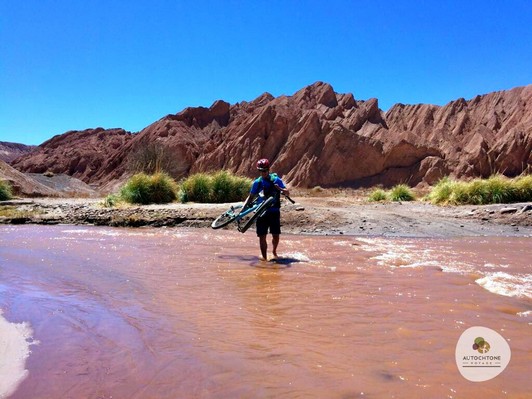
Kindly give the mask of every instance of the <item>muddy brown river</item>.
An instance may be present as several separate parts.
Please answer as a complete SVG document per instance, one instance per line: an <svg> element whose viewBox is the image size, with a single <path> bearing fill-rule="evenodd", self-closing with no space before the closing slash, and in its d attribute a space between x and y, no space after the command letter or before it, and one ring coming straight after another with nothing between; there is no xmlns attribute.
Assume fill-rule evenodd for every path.
<svg viewBox="0 0 532 399"><path fill-rule="evenodd" d="M380 238L345 236L330 237L282 235L278 262L260 262L257 239L253 234L203 229L118 229L88 226L0 226L0 398L435 398L529 398L532 391L530 375L532 355L531 323L532 295L531 257L532 237L503 237L446 239ZM471 382L460 374L455 359L456 344L463 331L474 326L483 326L499 332L512 348L510 364L499 376L484 382Z"/></svg>

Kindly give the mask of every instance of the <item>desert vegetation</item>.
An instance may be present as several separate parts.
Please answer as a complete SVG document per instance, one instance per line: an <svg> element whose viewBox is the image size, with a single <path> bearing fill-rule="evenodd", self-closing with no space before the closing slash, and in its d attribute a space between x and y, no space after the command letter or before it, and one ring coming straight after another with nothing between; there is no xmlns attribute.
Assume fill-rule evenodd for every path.
<svg viewBox="0 0 532 399"><path fill-rule="evenodd" d="M457 180L446 177L440 180L423 199L437 205L480 205L500 203L508 203L532 201L532 175L524 175L514 178L509 178L498 174L485 179L478 178L470 181L465 181ZM368 199L370 202L391 201L414 201L416 197L412 190L406 184L400 184L387 191L380 188L375 188L369 195Z"/></svg>
<svg viewBox="0 0 532 399"><path fill-rule="evenodd" d="M390 200L391 201L412 201L416 199L416 198L411 188L405 184L399 184L386 191L380 188L374 189L370 194L368 198L370 202L377 202Z"/></svg>
<svg viewBox="0 0 532 399"><path fill-rule="evenodd" d="M376 188L370 193L369 198L368 198L370 202L375 202L386 201L388 198L386 191L380 188Z"/></svg>
<svg viewBox="0 0 532 399"><path fill-rule="evenodd" d="M174 156L169 148L157 142L152 142L145 145L140 146L129 154L126 160L128 170L134 174L143 173L149 175L156 174L162 172L174 177L182 175L184 171L179 168Z"/></svg>
<svg viewBox="0 0 532 399"><path fill-rule="evenodd" d="M251 179L244 177L235 175L225 170L223 170L210 174L202 173L194 174L189 177L180 184L180 198L181 202L186 202L190 201L194 202L217 203L232 202L244 200L248 194L252 183Z"/></svg>
<svg viewBox="0 0 532 399"><path fill-rule="evenodd" d="M151 175L144 173L137 173L128 180L118 193L109 195L103 200L102 207L114 207L123 202L134 204L170 203L178 199L182 202L219 203L240 201L246 198L251 185L251 179L235 175L224 170L213 173L198 173L190 176L178 184L167 173L159 172Z"/></svg>
<svg viewBox="0 0 532 399"><path fill-rule="evenodd" d="M8 182L0 180L0 201L8 200L12 198L12 190L10 185Z"/></svg>
<svg viewBox="0 0 532 399"><path fill-rule="evenodd" d="M144 173L139 173L130 178L120 191L120 198L129 203L137 204L166 203L173 202L177 197L177 193L178 187L174 180L165 173L159 172L152 175L148 175ZM107 196L106 200L108 204L112 206L115 199Z"/></svg>
<svg viewBox="0 0 532 399"><path fill-rule="evenodd" d="M447 177L440 180L432 189L426 198L431 202L435 204L441 204L458 205L465 204L478 205L500 203L506 203L532 201L532 175L525 175L514 178L508 178L502 175L494 175L487 179L475 179L468 182L454 180Z"/></svg>
<svg viewBox="0 0 532 399"><path fill-rule="evenodd" d="M36 210L21 210L14 206L0 206L0 218L16 219L20 219L31 218L41 214L41 212Z"/></svg>
<svg viewBox="0 0 532 399"><path fill-rule="evenodd" d="M161 172L150 175L139 173L133 176L121 189L119 193L107 196L102 203L104 207L113 207L122 202L137 204L168 203L177 200L183 203L189 202L208 203L220 203L242 201L248 195L252 180L246 177L238 176L225 170L212 173L198 173L190 176L178 184L168 175ZM443 205L460 205L464 204L475 205L532 201L532 175L525 175L514 178L508 178L502 175L494 175L487 179L476 179L466 182L445 177L438 182L423 199L434 204ZM416 201L416 195L412 189L405 184L399 184L390 189L374 188L369 195L367 200L371 202L392 201ZM10 187L4 183L0 182L0 198L10 198ZM310 190L311 195L316 196L327 195L326 190L319 187Z"/></svg>

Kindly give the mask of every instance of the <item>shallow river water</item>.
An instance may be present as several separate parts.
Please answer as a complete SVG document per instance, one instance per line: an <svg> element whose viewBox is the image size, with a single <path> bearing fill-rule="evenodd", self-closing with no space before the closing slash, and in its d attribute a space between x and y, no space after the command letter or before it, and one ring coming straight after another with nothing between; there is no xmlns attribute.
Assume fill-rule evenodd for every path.
<svg viewBox="0 0 532 399"><path fill-rule="evenodd" d="M0 398L484 398L526 398L532 393L531 366L532 279L530 266L532 238L392 239L342 236L332 237L284 235L279 246L279 262L260 262L255 234L201 229L123 229L63 226L0 226ZM489 327L502 335L511 347L511 363L499 376L484 382L470 382L459 373L454 354L459 336L471 326Z"/></svg>

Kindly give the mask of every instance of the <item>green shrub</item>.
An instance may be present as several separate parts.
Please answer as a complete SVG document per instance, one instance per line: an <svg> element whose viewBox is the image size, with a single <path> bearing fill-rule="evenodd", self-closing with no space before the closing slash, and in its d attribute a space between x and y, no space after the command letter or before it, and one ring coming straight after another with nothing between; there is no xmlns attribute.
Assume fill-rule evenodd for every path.
<svg viewBox="0 0 532 399"><path fill-rule="evenodd" d="M382 189L376 189L372 191L369 196L369 201L372 202L386 201L388 197L386 192Z"/></svg>
<svg viewBox="0 0 532 399"><path fill-rule="evenodd" d="M528 175L510 179L500 175L494 175L487 179L475 179L469 182L465 182L457 181L446 178L439 181L429 194L428 198L432 203L439 204L450 204L454 205L463 204L480 205L498 203L506 203L532 200L532 176Z"/></svg>
<svg viewBox="0 0 532 399"><path fill-rule="evenodd" d="M157 173L153 175L147 175L143 173L139 173L130 178L126 184L120 189L120 197L127 202L137 204L164 203L168 203L174 201L177 195L177 186L174 180L164 173Z"/></svg>
<svg viewBox="0 0 532 399"><path fill-rule="evenodd" d="M200 202L205 203L210 202L212 185L210 176L204 173L199 173L188 177L186 180L181 183L181 188L180 200L183 202L193 201L194 202Z"/></svg>
<svg viewBox="0 0 532 399"><path fill-rule="evenodd" d="M103 201L102 205L107 208L111 208L115 206L120 202L121 198L119 195L113 194L109 194Z"/></svg>
<svg viewBox="0 0 532 399"><path fill-rule="evenodd" d="M212 174L200 173L192 175L182 182L180 188L180 201L185 202L191 201L205 203L219 203L241 201L248 195L251 184L251 179L234 175L228 171L222 170Z"/></svg>
<svg viewBox="0 0 532 399"><path fill-rule="evenodd" d="M476 179L472 181L467 183L458 183L456 187L460 194L456 196L456 200L458 203L481 204L489 202L490 195L490 191L488 191L488 185L486 180ZM492 186L497 190L498 188L496 184ZM496 193L493 194L497 195Z"/></svg>
<svg viewBox="0 0 532 399"><path fill-rule="evenodd" d="M430 192L427 197L429 201L435 204L447 203L449 200L453 192L453 186L454 182L448 177L443 177L445 178L440 179Z"/></svg>
<svg viewBox="0 0 532 399"><path fill-rule="evenodd" d="M478 196L482 198L482 204L497 203L505 203L514 202L516 199L514 184L512 180L500 175L495 175L480 183L474 181L473 183L482 185L482 190L481 192L482 196Z"/></svg>
<svg viewBox="0 0 532 399"><path fill-rule="evenodd" d="M249 193L251 185L251 180L247 178L236 176L225 170L221 170L212 175L212 179L211 202L217 203L232 202L239 201L245 199Z"/></svg>
<svg viewBox="0 0 532 399"><path fill-rule="evenodd" d="M12 190L10 184L6 181L1 181L0 179L0 201L8 200L12 198Z"/></svg>
<svg viewBox="0 0 532 399"><path fill-rule="evenodd" d="M211 187L211 201L216 203L227 202L226 199L228 196L232 194L233 186L232 179L232 175L229 174L229 172L223 170L216 173L212 176Z"/></svg>
<svg viewBox="0 0 532 399"><path fill-rule="evenodd" d="M524 176L520 176L513 180L514 193L515 197L515 201L520 202L532 201L532 175L526 175Z"/></svg>
<svg viewBox="0 0 532 399"><path fill-rule="evenodd" d="M395 186L390 190L389 194L389 198L393 201L411 201L415 200L415 196L412 191L407 185L403 184L400 184Z"/></svg>
<svg viewBox="0 0 532 399"><path fill-rule="evenodd" d="M454 181L452 185L452 190L451 194L449 198L449 202L452 204L467 203L468 199L469 201L468 187L466 182Z"/></svg>

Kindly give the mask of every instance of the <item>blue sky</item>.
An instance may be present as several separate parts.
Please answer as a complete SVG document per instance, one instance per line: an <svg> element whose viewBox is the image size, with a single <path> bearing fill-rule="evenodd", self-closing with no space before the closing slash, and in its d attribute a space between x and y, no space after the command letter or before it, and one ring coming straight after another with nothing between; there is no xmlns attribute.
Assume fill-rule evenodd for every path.
<svg viewBox="0 0 532 399"><path fill-rule="evenodd" d="M266 91L276 96L289 95L316 81L329 82L338 93L353 93L356 99L365 100L376 97L384 111L396 103L428 103L441 105L461 97L469 99L476 95L532 84L532 0L391 1L378 0L342 1L271 1L57 0L2 0L0 4L0 140L36 145L65 131L99 127L110 128L119 127L135 132L170 113L176 113L188 106L210 106L217 98L230 102L250 101Z"/></svg>

